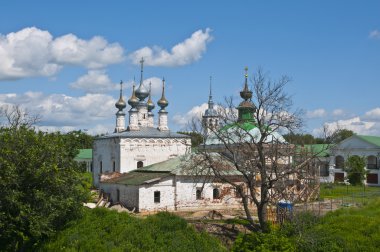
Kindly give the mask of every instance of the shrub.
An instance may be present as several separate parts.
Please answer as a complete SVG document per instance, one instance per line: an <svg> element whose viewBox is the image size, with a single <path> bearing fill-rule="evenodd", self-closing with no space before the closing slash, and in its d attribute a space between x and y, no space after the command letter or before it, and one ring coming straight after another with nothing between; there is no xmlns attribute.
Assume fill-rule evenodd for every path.
<svg viewBox="0 0 380 252"><path fill-rule="evenodd" d="M236 252L261 251L294 251L295 249L294 245L289 239L277 232L264 233L258 232L253 232L249 234L242 234L238 236L233 246L232 251Z"/></svg>

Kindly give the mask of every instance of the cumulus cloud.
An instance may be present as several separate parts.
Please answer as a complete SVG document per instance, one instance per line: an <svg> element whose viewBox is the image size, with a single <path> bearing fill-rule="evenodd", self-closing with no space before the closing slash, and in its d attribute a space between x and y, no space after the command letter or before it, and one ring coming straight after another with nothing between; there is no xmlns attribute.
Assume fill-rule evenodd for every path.
<svg viewBox="0 0 380 252"><path fill-rule="evenodd" d="M89 40L85 40L78 38L74 35L70 34L55 38L47 31L41 30L35 27L29 27L21 30L4 35L0 34L0 80L17 79L34 76L51 76L55 74L65 65L77 65L92 69L95 68L101 68L111 64L119 63L123 60L124 50L118 43L110 44L103 38L98 36L94 37Z"/></svg>
<svg viewBox="0 0 380 252"><path fill-rule="evenodd" d="M309 118L318 118L326 116L327 113L326 112L324 109L318 109L311 111L307 111L306 116Z"/></svg>
<svg viewBox="0 0 380 252"><path fill-rule="evenodd" d="M0 107L9 105L20 104L22 108L26 109L32 114L37 114L41 116L42 120L40 126L51 128L58 127L63 129L73 127L86 128L97 122L103 122L101 121L111 122L114 115L115 109L114 105L115 101L114 97L108 95L98 94L86 94L85 96L75 97L69 96L62 94L57 94L45 95L40 92L27 92L23 94L0 94Z"/></svg>
<svg viewBox="0 0 380 252"><path fill-rule="evenodd" d="M364 114L363 119L368 120L374 121L378 121L379 123L380 119L380 109L379 107L374 109L373 109L369 111Z"/></svg>
<svg viewBox="0 0 380 252"><path fill-rule="evenodd" d="M170 67L186 65L196 61L200 59L207 48L207 44L212 41L211 30L208 28L204 30L199 30L193 33L190 38L187 39L171 48L170 52L158 46L148 47L144 47L130 54L129 56L131 60L134 64L139 64L142 57L144 58L146 65L153 66L168 66Z"/></svg>
<svg viewBox="0 0 380 252"><path fill-rule="evenodd" d="M173 116L173 122L181 128L185 128L188 124L193 118L201 118L201 117L204 112L208 107L208 103L204 103L198 106L195 106L191 109L185 114L183 115L177 114Z"/></svg>
<svg viewBox="0 0 380 252"><path fill-rule="evenodd" d="M75 89L81 89L87 92L88 93L106 93L104 92L115 90L119 88L118 84L112 82L109 77L104 70L90 70L87 74L80 77L74 82L70 84L71 87Z"/></svg>
<svg viewBox="0 0 380 252"><path fill-rule="evenodd" d="M376 29L374 30L372 30L369 34L369 38L374 39L380 39L380 31Z"/></svg>

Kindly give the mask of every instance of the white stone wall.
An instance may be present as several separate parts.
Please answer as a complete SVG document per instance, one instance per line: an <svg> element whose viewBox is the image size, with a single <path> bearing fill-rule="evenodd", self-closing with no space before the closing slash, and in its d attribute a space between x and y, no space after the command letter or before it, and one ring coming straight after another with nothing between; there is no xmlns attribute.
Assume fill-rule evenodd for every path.
<svg viewBox="0 0 380 252"><path fill-rule="evenodd" d="M241 199L235 197L235 190L231 186L227 184L215 183L203 183L203 181L199 181L198 183L195 183L194 177L188 176L176 176L176 182L177 186L176 191L176 206L177 210L189 210L202 208L203 209L220 209L232 207L241 207ZM197 188L202 188L203 185L202 198L199 200L196 199L196 192ZM213 191L214 187L219 189L220 197L219 199L213 199Z"/></svg>
<svg viewBox="0 0 380 252"><path fill-rule="evenodd" d="M93 172L94 186L98 186L99 182L100 168L100 162L102 162L102 169L103 173L108 172L113 172L113 162L115 162L115 171L120 172L120 154L119 139L115 138L106 138L104 139L98 139L94 141L93 150Z"/></svg>
<svg viewBox="0 0 380 252"><path fill-rule="evenodd" d="M178 156L183 155L191 151L191 144L189 139L185 139L153 138L126 138L121 140L121 164L120 162L121 172L128 172L132 170L137 169L137 162L142 161L145 166L164 161Z"/></svg>
<svg viewBox="0 0 380 252"><path fill-rule="evenodd" d="M173 184L173 177L162 180L159 183L146 185L141 185L139 189L139 212L150 211L164 211L168 210L171 211L175 210L174 207L174 198L175 188ZM154 199L154 192L159 190L160 194L160 202L155 204Z"/></svg>
<svg viewBox="0 0 380 252"><path fill-rule="evenodd" d="M138 211L139 209L139 190L138 186L129 186L117 184L101 183L99 188L110 195L110 200L114 203L118 202L117 201L117 189L119 189L119 201L125 206L131 210L134 209Z"/></svg>

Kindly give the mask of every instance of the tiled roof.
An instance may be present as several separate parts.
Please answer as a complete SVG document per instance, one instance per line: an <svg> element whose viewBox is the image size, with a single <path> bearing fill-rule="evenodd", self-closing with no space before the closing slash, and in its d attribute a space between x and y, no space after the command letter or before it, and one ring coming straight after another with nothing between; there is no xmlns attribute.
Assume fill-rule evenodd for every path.
<svg viewBox="0 0 380 252"><path fill-rule="evenodd" d="M78 154L75 158L76 159L92 159L92 149L79 149L79 153Z"/></svg>
<svg viewBox="0 0 380 252"><path fill-rule="evenodd" d="M140 130L136 131L128 131L128 130L121 132L109 134L104 136L100 136L99 139L106 138L113 138L117 137L124 138L190 138L190 136L170 131L161 131L156 128L150 127L140 127Z"/></svg>
<svg viewBox="0 0 380 252"><path fill-rule="evenodd" d="M372 136L360 135L356 135L356 137L374 145L378 147L380 147L380 137L378 136Z"/></svg>

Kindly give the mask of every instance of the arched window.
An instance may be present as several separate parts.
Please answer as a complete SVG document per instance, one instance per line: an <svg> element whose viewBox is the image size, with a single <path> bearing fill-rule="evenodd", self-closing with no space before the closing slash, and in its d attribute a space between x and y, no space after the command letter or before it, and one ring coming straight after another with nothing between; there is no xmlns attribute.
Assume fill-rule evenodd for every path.
<svg viewBox="0 0 380 252"><path fill-rule="evenodd" d="M137 164L137 168L142 168L144 166L143 161L138 161Z"/></svg>
<svg viewBox="0 0 380 252"><path fill-rule="evenodd" d="M219 190L218 188L214 188L213 191L213 199L219 199L220 195Z"/></svg>
<svg viewBox="0 0 380 252"><path fill-rule="evenodd" d="M201 188L197 188L196 193L196 200L201 200L202 198L202 189Z"/></svg>
<svg viewBox="0 0 380 252"><path fill-rule="evenodd" d="M370 155L372 156L368 156L367 159L367 169L377 169L377 160L376 156Z"/></svg>
<svg viewBox="0 0 380 252"><path fill-rule="evenodd" d="M339 169L343 169L344 167L344 160L343 156L339 156L341 155L335 157L335 168Z"/></svg>

